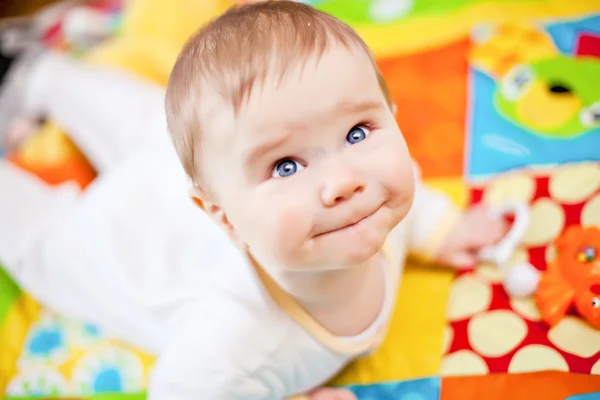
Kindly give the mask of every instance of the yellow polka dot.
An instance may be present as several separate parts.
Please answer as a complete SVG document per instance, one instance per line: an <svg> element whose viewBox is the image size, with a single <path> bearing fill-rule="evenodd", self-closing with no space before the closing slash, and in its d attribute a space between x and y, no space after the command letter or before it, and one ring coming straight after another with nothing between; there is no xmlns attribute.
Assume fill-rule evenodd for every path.
<svg viewBox="0 0 600 400"><path fill-rule="evenodd" d="M483 200L486 204L495 205L500 205L505 203L508 201L529 202L533 197L535 190L535 179L528 175L523 173L516 173L501 177L494 181L490 185L484 193Z"/></svg>
<svg viewBox="0 0 600 400"><path fill-rule="evenodd" d="M495 264L486 262L479 265L475 272L477 276L488 282L493 283L498 283L503 281L503 275L500 270Z"/></svg>
<svg viewBox="0 0 600 400"><path fill-rule="evenodd" d="M509 261L511 264L528 262L529 260L527 251L523 249L517 249L512 256Z"/></svg>
<svg viewBox="0 0 600 400"><path fill-rule="evenodd" d="M548 332L548 338L556 347L564 351L578 356L584 358L590 357L600 351L600 331L596 330L579 318L571 316L567 316Z"/></svg>
<svg viewBox="0 0 600 400"><path fill-rule="evenodd" d="M523 239L523 243L530 246L538 246L546 244L554 239L563 229L565 218L564 212L560 206L553 201L547 198L542 198L534 203L531 210L531 222L528 230Z"/></svg>
<svg viewBox="0 0 600 400"><path fill-rule="evenodd" d="M488 284L470 275L465 275L455 280L451 288L448 304L448 308L447 315L449 320L453 321L469 317L478 312L485 311L488 307L491 301L492 295L492 290Z"/></svg>
<svg viewBox="0 0 600 400"><path fill-rule="evenodd" d="M449 350L451 346L454 336L454 332L452 327L448 325L447 325L444 330L443 335L443 345L442 354L446 354Z"/></svg>
<svg viewBox="0 0 600 400"><path fill-rule="evenodd" d="M510 303L511 307L519 314L524 317L532 321L540 321L541 317L539 310L535 302L532 298L511 298Z"/></svg>
<svg viewBox="0 0 600 400"><path fill-rule="evenodd" d="M474 350L483 356L494 357L503 356L520 344L527 334L527 326L523 319L511 311L505 310L496 310L474 316L468 326L468 332L469 340Z"/></svg>
<svg viewBox="0 0 600 400"><path fill-rule="evenodd" d="M545 259L546 263L549 263L555 260L556 256L556 250L554 246L552 244L548 246L547 247L545 251Z"/></svg>
<svg viewBox="0 0 600 400"><path fill-rule="evenodd" d="M520 349L513 357L509 365L508 372L513 373L522 373L546 370L551 370L568 371L569 369L568 365L564 358L559 352L552 348L543 345L533 344Z"/></svg>
<svg viewBox="0 0 600 400"><path fill-rule="evenodd" d="M492 283L499 283L503 281L503 274L500 270L495 264L491 263L484 262L479 265L475 271L476 275L486 281ZM522 249L518 249L513 255L508 262L509 265L528 261L528 257L527 252Z"/></svg>
<svg viewBox="0 0 600 400"><path fill-rule="evenodd" d="M587 163L583 164L576 164L566 165L555 170L552 174L549 183L549 191L553 199L562 203L571 204L580 202L584 200L596 191L600 186L600 166L595 163Z"/></svg>
<svg viewBox="0 0 600 400"><path fill-rule="evenodd" d="M598 360L593 366L591 370L591 374L596 375L600 375L600 360Z"/></svg>
<svg viewBox="0 0 600 400"><path fill-rule="evenodd" d="M581 222L583 226L600 226L600 195L596 195L586 203L582 210L581 218Z"/></svg>
<svg viewBox="0 0 600 400"><path fill-rule="evenodd" d="M484 360L479 356L471 351L467 350L461 350L451 354L443 358L441 366L441 374L446 376L469 375L483 375L488 373L489 371L488 367Z"/></svg>

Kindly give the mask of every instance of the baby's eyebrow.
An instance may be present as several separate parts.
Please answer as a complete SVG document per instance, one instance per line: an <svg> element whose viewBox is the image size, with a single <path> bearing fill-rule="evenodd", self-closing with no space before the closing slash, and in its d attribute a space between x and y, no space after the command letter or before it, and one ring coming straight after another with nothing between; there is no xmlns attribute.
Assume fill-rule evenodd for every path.
<svg viewBox="0 0 600 400"><path fill-rule="evenodd" d="M281 146L288 140L292 133L290 130L284 130L282 134L272 136L267 140L260 142L249 149L245 154L244 160L247 165L252 165L269 153Z"/></svg>
<svg viewBox="0 0 600 400"><path fill-rule="evenodd" d="M371 111L375 111L386 108L385 106L381 101L377 100L345 100L341 101L333 107L333 112L339 115L345 115L357 113L361 113Z"/></svg>

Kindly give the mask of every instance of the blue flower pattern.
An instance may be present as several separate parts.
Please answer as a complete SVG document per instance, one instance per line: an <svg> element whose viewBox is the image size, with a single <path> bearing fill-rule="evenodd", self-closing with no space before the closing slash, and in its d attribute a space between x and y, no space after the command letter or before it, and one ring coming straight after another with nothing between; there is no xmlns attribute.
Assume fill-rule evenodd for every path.
<svg viewBox="0 0 600 400"><path fill-rule="evenodd" d="M118 393L123 391L123 381L120 370L110 367L97 372L93 385L93 389L95 393Z"/></svg>
<svg viewBox="0 0 600 400"><path fill-rule="evenodd" d="M80 349L91 349L109 340L97 326L89 323L82 323L59 316L51 312L43 311L39 321L32 325L23 347L23 351L19 360L19 373L14 378L10 388L11 392L33 396L80 395L82 390L88 395L98 393L121 393L131 391L132 386L143 391L140 380L143 369L135 354L116 345L108 348L108 355L117 355L99 363L95 368L91 366L95 360L103 360L104 350L97 356L86 355L89 362L83 373L78 375L79 379L67 384L58 368ZM51 375L39 376L40 367ZM55 381L61 383L60 385L49 384Z"/></svg>
<svg viewBox="0 0 600 400"><path fill-rule="evenodd" d="M41 357L48 357L52 355L52 353L58 350L65 345L65 342L63 332L59 327L43 327L31 337L27 349L32 356Z"/></svg>

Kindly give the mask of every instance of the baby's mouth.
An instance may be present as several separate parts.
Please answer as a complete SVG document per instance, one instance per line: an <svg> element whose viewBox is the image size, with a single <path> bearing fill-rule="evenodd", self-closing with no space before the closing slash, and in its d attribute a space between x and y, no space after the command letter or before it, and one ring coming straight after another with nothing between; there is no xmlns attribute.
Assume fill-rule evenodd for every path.
<svg viewBox="0 0 600 400"><path fill-rule="evenodd" d="M352 228L360 224L374 215L382 207L378 205L378 207L368 214L358 218L356 218L336 228L321 232L315 235L314 238L318 238L318 237L337 232Z"/></svg>

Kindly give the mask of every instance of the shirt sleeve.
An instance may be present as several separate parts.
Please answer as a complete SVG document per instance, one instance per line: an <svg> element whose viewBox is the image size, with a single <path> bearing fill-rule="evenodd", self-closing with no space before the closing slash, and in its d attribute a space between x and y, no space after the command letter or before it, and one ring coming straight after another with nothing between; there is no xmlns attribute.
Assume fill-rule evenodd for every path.
<svg viewBox="0 0 600 400"><path fill-rule="evenodd" d="M422 182L418 167L414 163L415 177L415 194L412 207L407 217L408 221L408 250L410 254L425 261L433 261L438 255L440 249L460 215L460 210L445 193L428 187Z"/></svg>

